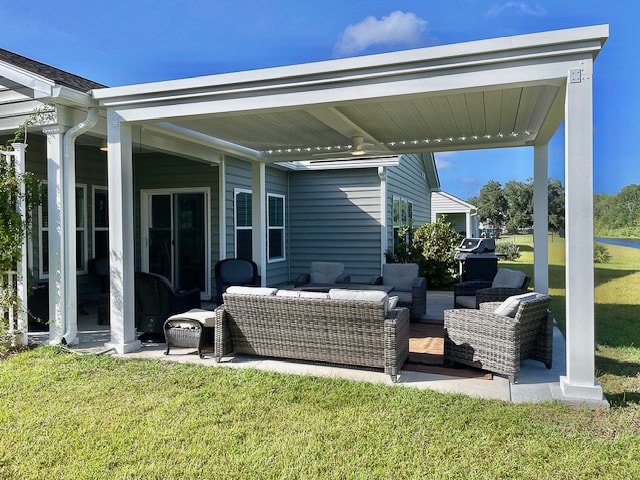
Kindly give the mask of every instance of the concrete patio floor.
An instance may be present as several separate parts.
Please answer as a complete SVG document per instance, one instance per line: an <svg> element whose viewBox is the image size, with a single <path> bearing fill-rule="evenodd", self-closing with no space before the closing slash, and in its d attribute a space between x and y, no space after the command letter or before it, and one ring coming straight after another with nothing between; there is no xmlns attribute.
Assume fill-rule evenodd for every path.
<svg viewBox="0 0 640 480"><path fill-rule="evenodd" d="M445 393L459 393L470 396L516 403L555 401L563 403L608 407L607 402L585 402L568 399L562 395L558 378L565 373L565 340L556 325L554 329L553 368L549 370L540 362L526 360L522 362L518 383L512 384L505 378L495 375L492 379L466 378L402 370L399 383L393 384L388 375L376 370L323 365L306 362L291 361L241 355L234 357L224 357L219 364L214 361L211 352L205 352L204 358L199 358L195 349L172 347L169 355L164 355L165 345L161 343L144 343L140 351L117 356L123 358L152 359L182 363L191 363L214 367L249 368L289 374L310 375L433 390ZM97 325L97 314L89 306L85 315L80 315L78 329L79 344L71 346L71 350L81 353L104 353L106 343L110 338L109 325ZM443 324L443 310L453 307L453 292L431 291L427 293L427 312L422 322ZM38 344L46 342L48 333L29 333L30 339Z"/></svg>

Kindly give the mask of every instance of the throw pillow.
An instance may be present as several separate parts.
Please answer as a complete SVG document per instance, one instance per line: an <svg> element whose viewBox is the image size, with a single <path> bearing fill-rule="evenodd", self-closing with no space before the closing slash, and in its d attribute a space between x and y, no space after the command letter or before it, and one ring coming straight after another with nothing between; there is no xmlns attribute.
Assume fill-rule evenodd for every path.
<svg viewBox="0 0 640 480"><path fill-rule="evenodd" d="M499 306L495 309L493 313L500 315L509 317L514 318L522 301L537 298L538 294L534 292L526 293L509 297Z"/></svg>

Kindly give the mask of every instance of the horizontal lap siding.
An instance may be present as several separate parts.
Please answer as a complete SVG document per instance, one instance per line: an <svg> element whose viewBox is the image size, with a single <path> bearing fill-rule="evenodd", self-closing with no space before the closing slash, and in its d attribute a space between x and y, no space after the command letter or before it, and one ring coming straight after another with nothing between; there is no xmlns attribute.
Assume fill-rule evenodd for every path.
<svg viewBox="0 0 640 480"><path fill-rule="evenodd" d="M380 268L381 233L380 226L380 181L376 169L359 169L351 170L307 171L290 173L290 226L291 275L293 280L299 274L308 272L311 261L332 261L344 263L346 273L351 275L354 282L367 280L371 277L379 274Z"/></svg>
<svg viewBox="0 0 640 480"><path fill-rule="evenodd" d="M234 193L236 189L252 190L252 163L227 156L225 161L226 185L226 222L227 258L235 258L235 228ZM288 282L289 278L288 242L289 244L288 225L289 221L285 211L285 253L286 257L285 261L268 263L266 269L266 281L268 285L275 285ZM265 182L266 192L285 196L285 208L288 209L288 172L277 168L267 167L265 173Z"/></svg>
<svg viewBox="0 0 640 480"><path fill-rule="evenodd" d="M432 188L429 184L423 159L419 153L399 156L400 165L388 168L387 179L387 227L389 249L393 244L393 197L397 196L413 202L413 223L415 227L431 222L431 198Z"/></svg>
<svg viewBox="0 0 640 480"><path fill-rule="evenodd" d="M252 182L251 163L226 156L225 163L226 201L225 200L226 236L226 258L235 258L235 248L234 191L239 188L245 190L252 190Z"/></svg>
<svg viewBox="0 0 640 480"><path fill-rule="evenodd" d="M277 285L289 282L289 259L290 255L289 246L289 238L290 234L289 223L289 219L287 213L289 209L288 172L281 169L266 167L266 177L265 181L267 194L271 194L284 195L285 199L285 260L271 262L267 264L267 285Z"/></svg>

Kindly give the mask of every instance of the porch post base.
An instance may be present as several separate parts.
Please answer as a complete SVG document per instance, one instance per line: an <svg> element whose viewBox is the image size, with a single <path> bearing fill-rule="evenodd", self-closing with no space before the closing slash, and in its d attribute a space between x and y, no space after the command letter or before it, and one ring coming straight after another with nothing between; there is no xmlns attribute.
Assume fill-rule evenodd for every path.
<svg viewBox="0 0 640 480"><path fill-rule="evenodd" d="M605 397L601 386L596 383L593 385L581 385L571 384L567 376L560 376L560 388L563 396L570 400L587 403L601 403L608 406L608 403Z"/></svg>
<svg viewBox="0 0 640 480"><path fill-rule="evenodd" d="M104 344L107 349L113 349L118 354L125 354L135 352L141 350L141 343L138 339L131 342L121 343L108 342Z"/></svg>

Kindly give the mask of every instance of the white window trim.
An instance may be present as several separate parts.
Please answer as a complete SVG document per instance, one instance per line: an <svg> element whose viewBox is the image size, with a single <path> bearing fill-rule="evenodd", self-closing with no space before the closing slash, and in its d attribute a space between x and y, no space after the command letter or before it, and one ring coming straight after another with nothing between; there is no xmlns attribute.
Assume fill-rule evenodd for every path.
<svg viewBox="0 0 640 480"><path fill-rule="evenodd" d="M96 241L95 240L95 233L101 231L109 232L109 226L105 227L97 227L96 224L95 203L96 191L100 190L106 192L108 197L108 187L104 186L97 185L93 185L92 188L92 243L92 258L95 258L96 253L95 250Z"/></svg>
<svg viewBox="0 0 640 480"><path fill-rule="evenodd" d="M84 227L80 227L76 224L76 231L83 231L84 249L84 256L83 261L84 265L84 269L76 269L76 274L88 274L88 252L87 213L87 184L78 184L75 185L76 188L81 188L83 192L84 208L84 216L83 221ZM42 272L44 268L43 243L43 232L49 232L49 227L43 227L43 210L42 205L38 205L38 251L39 255L38 262L38 271L40 279L48 279L50 274ZM48 181L42 181L41 184L47 186L47 196L48 194Z"/></svg>
<svg viewBox="0 0 640 480"><path fill-rule="evenodd" d="M253 226L237 226L237 194L243 193L252 195L252 189L234 188L234 195L233 200L234 204L233 213L233 222L234 232L233 236L234 246L234 257L237 258L238 254L237 248L238 244L237 239L237 230L249 230L253 231Z"/></svg>
<svg viewBox="0 0 640 480"><path fill-rule="evenodd" d="M273 227L269 225L269 216L267 211L267 259L268 263L275 263L282 262L286 261L286 205L286 199L285 195L272 193L267 193L267 210L269 207L269 198L272 197L277 198L281 198L283 202L282 205L283 212L282 210L283 226L273 226ZM282 256L278 257L270 258L269 255L270 248L269 243L269 238L270 238L268 234L270 230L282 230Z"/></svg>
<svg viewBox="0 0 640 480"><path fill-rule="evenodd" d="M413 226L413 212L414 202L404 197L396 195L392 195L392 204L391 202L392 210L392 236L393 246L395 249L395 229L401 229L405 227ZM397 223L395 216L395 205L396 199L399 203L400 209ZM403 220L403 214L407 221L405 226L402 220ZM409 205L411 205L411 218L409 215ZM402 205L404 201L405 208L403 213Z"/></svg>

